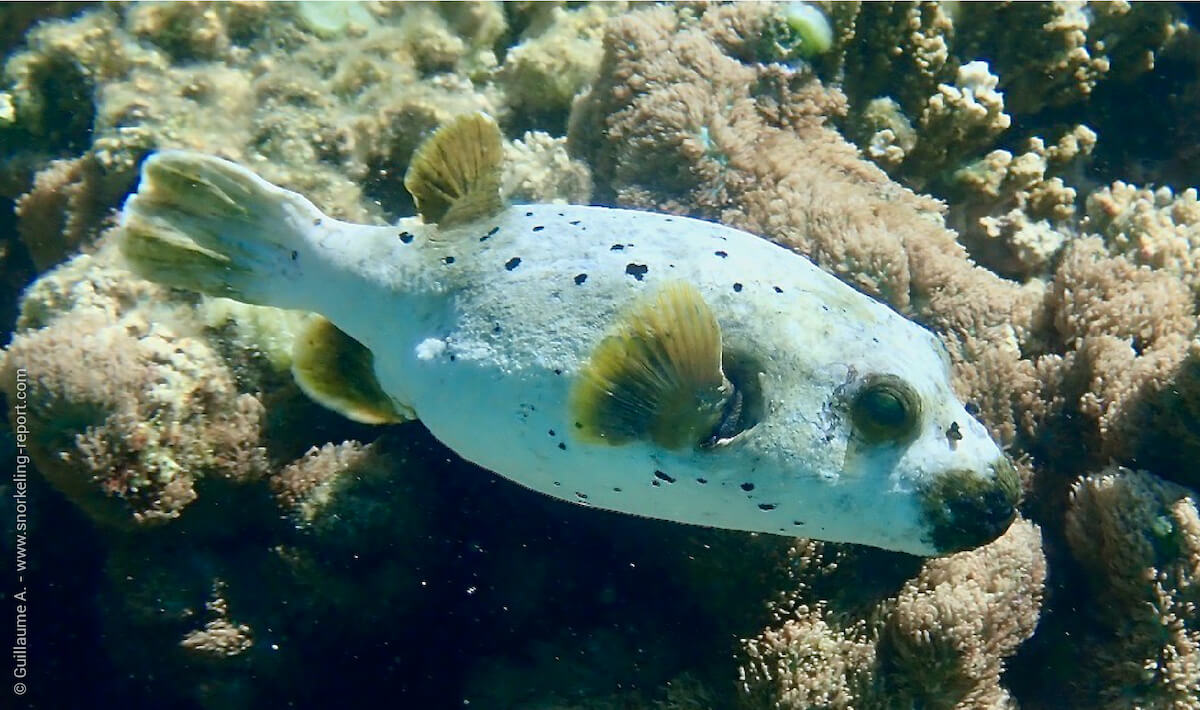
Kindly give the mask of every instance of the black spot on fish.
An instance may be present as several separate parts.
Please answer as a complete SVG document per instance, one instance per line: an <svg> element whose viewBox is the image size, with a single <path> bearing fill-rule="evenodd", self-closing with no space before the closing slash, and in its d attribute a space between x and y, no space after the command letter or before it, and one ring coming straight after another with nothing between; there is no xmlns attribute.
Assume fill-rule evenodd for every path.
<svg viewBox="0 0 1200 710"><path fill-rule="evenodd" d="M531 217L533 216L533 212L532 211L528 211L524 213L526 217Z"/></svg>
<svg viewBox="0 0 1200 710"><path fill-rule="evenodd" d="M537 225L532 228L533 233L534 232L539 232L543 230L544 230L544 225Z"/></svg>
<svg viewBox="0 0 1200 710"><path fill-rule="evenodd" d="M610 246L610 251L623 251L626 245L618 243Z"/></svg>
<svg viewBox="0 0 1200 710"><path fill-rule="evenodd" d="M298 251L294 250L290 252L290 257L292 261L297 261L298 259Z"/></svg>
<svg viewBox="0 0 1200 710"><path fill-rule="evenodd" d="M577 226L581 223L580 220L573 220L568 223L573 226Z"/></svg>
<svg viewBox="0 0 1200 710"><path fill-rule="evenodd" d="M767 504L763 503L758 505L758 509L765 511L770 511L776 508L776 504Z"/></svg>
<svg viewBox="0 0 1200 710"><path fill-rule="evenodd" d="M555 368L553 371L555 375L560 375L562 374L562 370L559 368Z"/></svg>
<svg viewBox="0 0 1200 710"><path fill-rule="evenodd" d="M587 279L587 273L582 273L574 276L574 283L577 285L582 285Z"/></svg>
<svg viewBox="0 0 1200 710"><path fill-rule="evenodd" d="M714 252L715 255L721 258L725 258L728 256L727 252L726 252L722 250L718 250Z"/></svg>
<svg viewBox="0 0 1200 710"><path fill-rule="evenodd" d="M780 294L784 291L778 286L773 286L774 291L778 294Z"/></svg>
<svg viewBox="0 0 1200 710"><path fill-rule="evenodd" d="M313 223L314 226L320 226L322 223L322 219L320 218L314 218Z"/></svg>
<svg viewBox="0 0 1200 710"><path fill-rule="evenodd" d="M976 417L979 413L979 407L973 402L967 402L964 406L965 411L972 417Z"/></svg>
<svg viewBox="0 0 1200 710"><path fill-rule="evenodd" d="M796 520L791 523L795 526L803 526L805 523L802 521Z"/></svg>
<svg viewBox="0 0 1200 710"><path fill-rule="evenodd" d="M548 435L552 437L553 437L556 435L554 430L553 429L549 429L551 430L548 430Z"/></svg>
<svg viewBox="0 0 1200 710"><path fill-rule="evenodd" d="M489 230L486 235L490 237L494 235L500 230L500 226L495 226Z"/></svg>
<svg viewBox="0 0 1200 710"><path fill-rule="evenodd" d="M670 476L664 472L660 470L654 470L654 476L658 479L664 481L668 483L672 483L677 482L675 478Z"/></svg>
<svg viewBox="0 0 1200 710"><path fill-rule="evenodd" d="M505 262L505 266L506 270L511 271L515 269L521 262L521 258L517 257L514 257L509 260Z"/></svg>
<svg viewBox="0 0 1200 710"><path fill-rule="evenodd" d="M695 480L700 484L707 484L707 479L702 477L700 477Z"/></svg>
<svg viewBox="0 0 1200 710"><path fill-rule="evenodd" d="M566 447L565 443L559 442L558 446L559 449L565 451L567 447Z"/></svg>
<svg viewBox="0 0 1200 710"><path fill-rule="evenodd" d="M622 488L618 487L614 487L612 490L615 492L620 493L622 492Z"/></svg>
<svg viewBox="0 0 1200 710"><path fill-rule="evenodd" d="M626 265L625 274L632 276L637 280L641 281L646 273L649 271L648 266L640 264L630 263Z"/></svg>
<svg viewBox="0 0 1200 710"><path fill-rule="evenodd" d="M414 239L414 235L407 231L403 231L398 235L401 242L405 244L411 243Z"/></svg>
<svg viewBox="0 0 1200 710"><path fill-rule="evenodd" d="M454 263L455 261L455 257L451 256L447 256L442 259L445 264L449 265Z"/></svg>
<svg viewBox="0 0 1200 710"><path fill-rule="evenodd" d="M957 422L953 422L945 432L948 440L954 442L961 441L963 437Z"/></svg>
<svg viewBox="0 0 1200 710"><path fill-rule="evenodd" d="M747 482L743 482L740 486L743 491L749 492L754 490L755 486L753 483Z"/></svg>
<svg viewBox="0 0 1200 710"><path fill-rule="evenodd" d="M499 324L495 324L493 327L492 332L496 334L499 334L502 330L501 326Z"/></svg>
<svg viewBox="0 0 1200 710"><path fill-rule="evenodd" d="M454 362L456 359L456 355L452 354L450 354L448 359L452 362Z"/></svg>
<svg viewBox="0 0 1200 710"><path fill-rule="evenodd" d="M736 292L741 292L743 288L743 285L739 282L735 282L733 285L733 290Z"/></svg>
<svg viewBox="0 0 1200 710"><path fill-rule="evenodd" d="M553 484L555 486L561 486L561 482L557 481L554 481Z"/></svg>
<svg viewBox="0 0 1200 710"><path fill-rule="evenodd" d="M586 500L588 497L588 495L582 492L577 491L576 490L575 495L582 500Z"/></svg>
<svg viewBox="0 0 1200 710"><path fill-rule="evenodd" d="M651 481L651 484L656 487L660 487L662 482L656 479Z"/></svg>

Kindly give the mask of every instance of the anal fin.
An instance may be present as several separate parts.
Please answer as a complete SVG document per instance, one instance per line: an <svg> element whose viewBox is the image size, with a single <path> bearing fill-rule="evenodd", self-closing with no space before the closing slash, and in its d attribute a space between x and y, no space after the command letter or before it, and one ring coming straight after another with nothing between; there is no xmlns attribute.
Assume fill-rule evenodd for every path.
<svg viewBox="0 0 1200 710"><path fill-rule="evenodd" d="M293 376L300 388L312 399L354 421L370 424L396 423L416 418L412 409L393 400L380 386L374 371L374 357L370 350L322 317L316 316L299 335L293 347Z"/></svg>

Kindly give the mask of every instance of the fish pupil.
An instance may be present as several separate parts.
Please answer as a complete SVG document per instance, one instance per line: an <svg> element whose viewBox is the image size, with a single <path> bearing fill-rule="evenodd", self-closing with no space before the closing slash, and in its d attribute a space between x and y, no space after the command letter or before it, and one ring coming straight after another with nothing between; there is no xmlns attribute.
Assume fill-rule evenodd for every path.
<svg viewBox="0 0 1200 710"><path fill-rule="evenodd" d="M887 375L874 377L860 391L853 403L851 413L856 431L866 439L877 442L906 440L916 432L919 423L920 401L911 387L897 377Z"/></svg>
<svg viewBox="0 0 1200 710"><path fill-rule="evenodd" d="M869 410L870 414L880 425L890 428L898 428L902 426L907 416L903 402L896 394L888 391L871 392L865 399L864 406Z"/></svg>

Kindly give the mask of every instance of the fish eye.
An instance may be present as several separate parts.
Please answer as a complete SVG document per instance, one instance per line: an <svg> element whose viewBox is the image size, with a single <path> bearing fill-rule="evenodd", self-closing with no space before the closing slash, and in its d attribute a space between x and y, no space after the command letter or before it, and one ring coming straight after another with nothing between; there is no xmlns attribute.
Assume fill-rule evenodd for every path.
<svg viewBox="0 0 1200 710"><path fill-rule="evenodd" d="M851 418L857 433L871 443L904 442L914 437L918 430L921 412L920 398L911 386L895 375L873 375L855 394L851 407Z"/></svg>

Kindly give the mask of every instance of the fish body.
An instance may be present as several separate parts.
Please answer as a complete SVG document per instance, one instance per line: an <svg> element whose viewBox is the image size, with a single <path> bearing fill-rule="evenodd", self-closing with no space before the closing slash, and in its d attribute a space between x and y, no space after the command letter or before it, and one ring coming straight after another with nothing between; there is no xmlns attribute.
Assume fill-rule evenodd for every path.
<svg viewBox="0 0 1200 710"><path fill-rule="evenodd" d="M397 417L418 417L435 436L461 456L524 486L573 503L684 523L859 543L928 556L982 544L1001 533L1013 516L1017 488L1012 466L952 392L946 352L934 335L823 271L803 257L746 232L697 219L615 208L559 205L511 205L445 225L414 217L393 226L355 225L324 216L304 198L265 182L242 167L204 155L166 152L148 160L139 192L124 208L127 234L194 245L218 256L238 252L211 283L170 262L158 265L127 235L131 262L153 278L266 305L315 311L369 352L370 373ZM677 401L645 392L685 390L698 378L666 351L707 350L700 336L717 334L717 365L704 416L691 404L644 417L644 400ZM193 194L178 198L180 173Z"/></svg>

